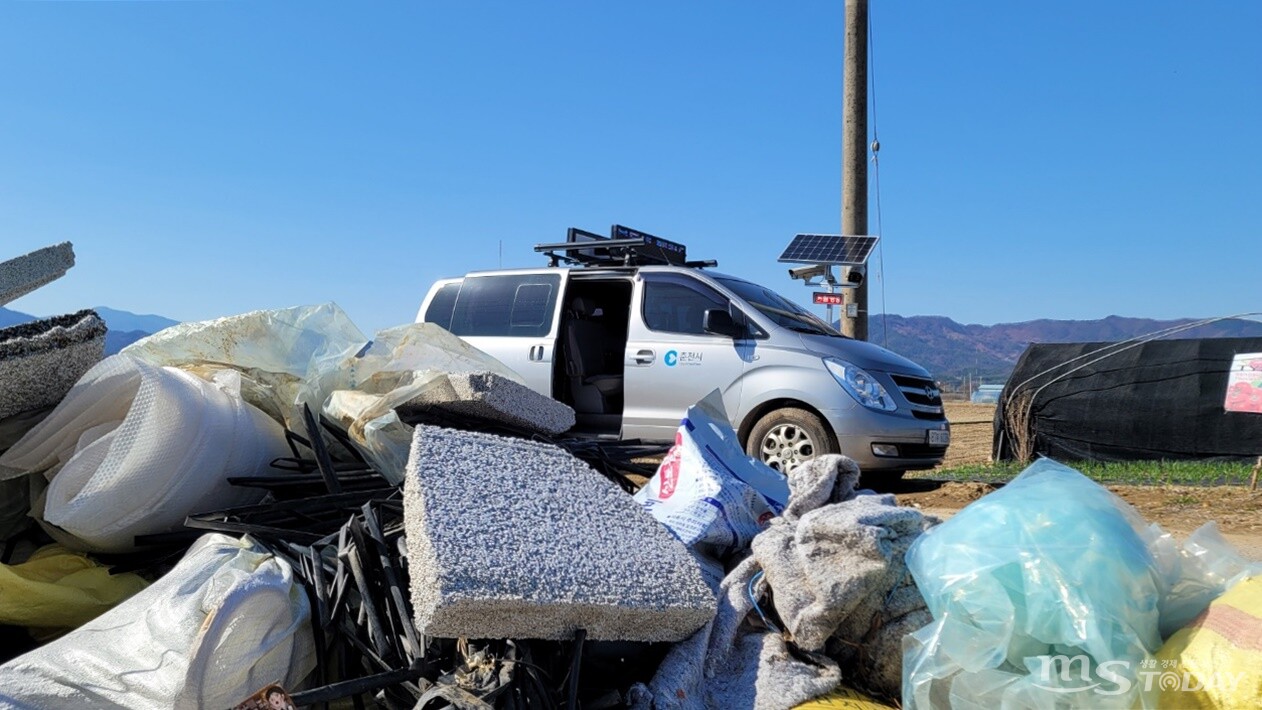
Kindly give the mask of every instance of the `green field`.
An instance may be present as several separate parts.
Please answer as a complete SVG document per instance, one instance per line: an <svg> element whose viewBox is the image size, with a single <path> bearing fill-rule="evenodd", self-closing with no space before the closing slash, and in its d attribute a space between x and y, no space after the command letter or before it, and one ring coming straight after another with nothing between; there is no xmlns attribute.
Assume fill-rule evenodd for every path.
<svg viewBox="0 0 1262 710"><path fill-rule="evenodd" d="M1139 485L1248 485L1253 467L1252 463L1188 461L1089 462L1063 462L1096 481L1103 483ZM1008 462L964 465L944 469L908 474L913 477L939 480L976 481L995 483L1010 481L1024 469L1025 465Z"/></svg>

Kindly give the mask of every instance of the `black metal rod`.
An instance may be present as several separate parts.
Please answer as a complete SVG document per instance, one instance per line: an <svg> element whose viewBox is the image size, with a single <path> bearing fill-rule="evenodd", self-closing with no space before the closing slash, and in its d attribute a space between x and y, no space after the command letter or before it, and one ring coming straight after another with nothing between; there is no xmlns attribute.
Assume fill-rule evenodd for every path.
<svg viewBox="0 0 1262 710"><path fill-rule="evenodd" d="M405 636L407 657L412 660L424 657L424 649L418 641L418 635L414 628L408 606L403 596L400 576L395 566L371 502L363 506L365 527L375 546L390 594L388 601L393 602L395 615L399 620Z"/></svg>
<svg viewBox="0 0 1262 710"><path fill-rule="evenodd" d="M361 609L365 615L369 633L369 640L378 656L385 660L393 655L387 643L387 639L375 601L365 573L361 552L366 552L363 537L355 518L347 525L354 542L347 551L347 560L360 594Z"/></svg>
<svg viewBox="0 0 1262 710"><path fill-rule="evenodd" d="M303 691L290 695L296 706L309 705L328 702L385 688L419 678L423 674L419 668L406 668L376 674L369 676L338 682L318 688Z"/></svg>
<svg viewBox="0 0 1262 710"><path fill-rule="evenodd" d="M576 710L578 706L578 692L581 661L584 644L587 633L585 629L576 629L573 645L571 667L569 675L569 683L566 709L571 710Z"/></svg>
<svg viewBox="0 0 1262 710"><path fill-rule="evenodd" d="M318 467L327 487L331 493L337 494L343 492L334 470L332 461L324 441L317 422L308 405L304 404L303 409L304 423Z"/></svg>

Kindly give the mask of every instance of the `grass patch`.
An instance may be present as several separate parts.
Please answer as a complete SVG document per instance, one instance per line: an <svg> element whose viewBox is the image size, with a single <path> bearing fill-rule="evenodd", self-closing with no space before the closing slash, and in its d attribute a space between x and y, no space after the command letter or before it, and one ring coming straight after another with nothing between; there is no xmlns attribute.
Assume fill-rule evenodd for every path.
<svg viewBox="0 0 1262 710"><path fill-rule="evenodd" d="M1079 462L1062 462L1101 483L1137 485L1186 485L1193 486L1244 485L1248 483L1253 467L1253 463L1235 462L1184 461L1146 461L1112 462L1083 461ZM916 478L997 483L1007 482L1024 470L1026 465L1009 462L964 465L939 470L918 472L908 475Z"/></svg>

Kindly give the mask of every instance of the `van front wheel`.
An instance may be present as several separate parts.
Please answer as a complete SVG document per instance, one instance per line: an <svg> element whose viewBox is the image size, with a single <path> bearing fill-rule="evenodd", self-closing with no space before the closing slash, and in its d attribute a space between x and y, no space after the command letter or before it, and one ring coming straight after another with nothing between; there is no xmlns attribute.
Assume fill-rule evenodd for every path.
<svg viewBox="0 0 1262 710"><path fill-rule="evenodd" d="M820 455L839 452L825 424L814 413L798 408L782 408L764 415L754 426L746 442L747 455L758 458L774 469L787 474L802 464Z"/></svg>

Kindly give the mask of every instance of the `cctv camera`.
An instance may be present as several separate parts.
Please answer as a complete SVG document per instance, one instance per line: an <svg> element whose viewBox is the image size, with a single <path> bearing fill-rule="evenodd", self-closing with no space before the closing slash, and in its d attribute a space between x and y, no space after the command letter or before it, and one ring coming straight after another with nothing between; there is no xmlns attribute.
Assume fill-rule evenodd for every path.
<svg viewBox="0 0 1262 710"><path fill-rule="evenodd" d="M794 279L800 279L804 281L817 277L823 277L829 275L829 267L824 264L815 264L817 265L802 266L788 269L789 276Z"/></svg>

